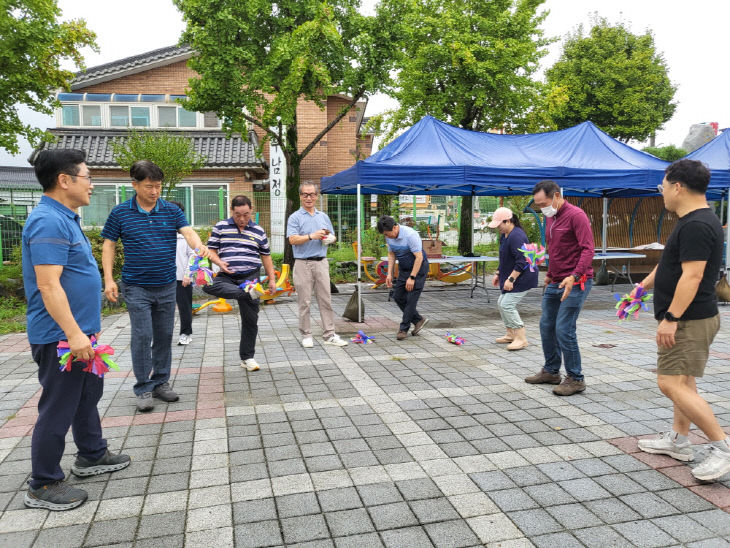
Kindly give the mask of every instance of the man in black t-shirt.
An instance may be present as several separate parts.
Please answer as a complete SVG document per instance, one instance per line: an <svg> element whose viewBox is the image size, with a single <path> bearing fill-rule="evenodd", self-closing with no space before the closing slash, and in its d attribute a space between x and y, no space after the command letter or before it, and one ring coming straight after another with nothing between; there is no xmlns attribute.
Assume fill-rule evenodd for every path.
<svg viewBox="0 0 730 548"><path fill-rule="evenodd" d="M663 183L659 187L667 210L675 212L679 219L667 242L658 265L640 284L647 290L654 287L655 318L659 322L656 337L658 347L657 378L659 388L674 404L673 431L661 434L655 439L641 439L638 444L641 450L650 453L665 454L682 461L692 461L695 455L687 437L692 422L711 440L711 454L691 472L698 479L707 481L718 479L730 471L730 439L720 426L709 405L697 392L695 377L702 377L709 353L709 348L720 326L715 287L721 266L724 237L720 221L707 204L705 194L710 178L710 172L701 162L685 159L673 163L666 169Z"/></svg>

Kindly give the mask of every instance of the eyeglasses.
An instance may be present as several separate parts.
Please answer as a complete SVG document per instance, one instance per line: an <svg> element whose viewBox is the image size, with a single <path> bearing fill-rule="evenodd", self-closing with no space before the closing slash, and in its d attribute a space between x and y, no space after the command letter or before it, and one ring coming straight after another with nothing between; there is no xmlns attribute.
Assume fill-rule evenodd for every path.
<svg viewBox="0 0 730 548"><path fill-rule="evenodd" d="M304 198L316 198L317 194L318 193L301 193L300 196Z"/></svg>
<svg viewBox="0 0 730 548"><path fill-rule="evenodd" d="M88 180L91 185L92 181L92 177L87 175L82 175L66 174L74 178L79 177L88 179Z"/></svg>

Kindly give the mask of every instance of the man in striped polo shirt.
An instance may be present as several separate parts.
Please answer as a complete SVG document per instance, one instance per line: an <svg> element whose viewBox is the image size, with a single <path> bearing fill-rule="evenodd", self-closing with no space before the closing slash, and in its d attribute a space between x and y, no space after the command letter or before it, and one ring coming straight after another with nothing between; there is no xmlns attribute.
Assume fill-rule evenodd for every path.
<svg viewBox="0 0 730 548"><path fill-rule="evenodd" d="M258 324L259 300L241 288L241 284L259 277L262 263L268 278L269 294L274 295L276 291L276 278L267 235L263 228L252 221L252 204L249 198L239 194L233 198L231 204L231 217L216 224L213 228L208 243L211 260L221 268L212 285L202 288L206 293L218 297L237 300L241 317L241 337L239 346L240 366L250 371L259 370L259 365L254 358Z"/></svg>
<svg viewBox="0 0 730 548"><path fill-rule="evenodd" d="M143 160L134 163L130 170L135 196L113 208L101 233L103 238L102 261L106 297L112 302L117 302L118 288L113 277L113 267L117 241L122 238L124 257L122 276L124 296L130 317L132 363L136 381L134 392L137 397L137 408L141 411L148 411L154 408L153 396L167 402L177 401L180 397L170 388L171 348L176 300L176 260L177 232L183 235L190 246L206 258L209 253L179 207L160 198L164 175L161 169L151 161Z"/></svg>

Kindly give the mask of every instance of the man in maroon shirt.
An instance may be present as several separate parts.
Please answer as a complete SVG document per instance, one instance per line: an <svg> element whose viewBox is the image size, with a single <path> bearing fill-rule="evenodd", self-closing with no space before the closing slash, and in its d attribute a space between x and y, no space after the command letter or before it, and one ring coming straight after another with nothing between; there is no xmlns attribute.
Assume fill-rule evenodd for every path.
<svg viewBox="0 0 730 548"><path fill-rule="evenodd" d="M584 391L586 387L581 366L581 358L576 335L576 322L584 302L592 286L593 270L591 265L594 254L594 243L590 221L583 210L565 201L561 195L559 186L553 181L545 180L538 183L533 190L534 205L540 208L546 219L546 237L549 265L545 281L546 286L543 297L540 328L545 364L539 373L525 379L526 383L559 385L552 390L556 395L567 396ZM567 374L561 383L560 367L563 363Z"/></svg>

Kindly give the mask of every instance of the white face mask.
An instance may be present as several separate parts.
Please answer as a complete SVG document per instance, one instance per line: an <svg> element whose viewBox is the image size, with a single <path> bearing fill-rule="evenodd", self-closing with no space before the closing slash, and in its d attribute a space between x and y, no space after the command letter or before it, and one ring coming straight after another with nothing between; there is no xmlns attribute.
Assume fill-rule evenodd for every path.
<svg viewBox="0 0 730 548"><path fill-rule="evenodd" d="M557 212L557 210L552 204L549 206L541 209L542 214L546 217L553 217ZM554 202L555 197L554 195L553 202Z"/></svg>

